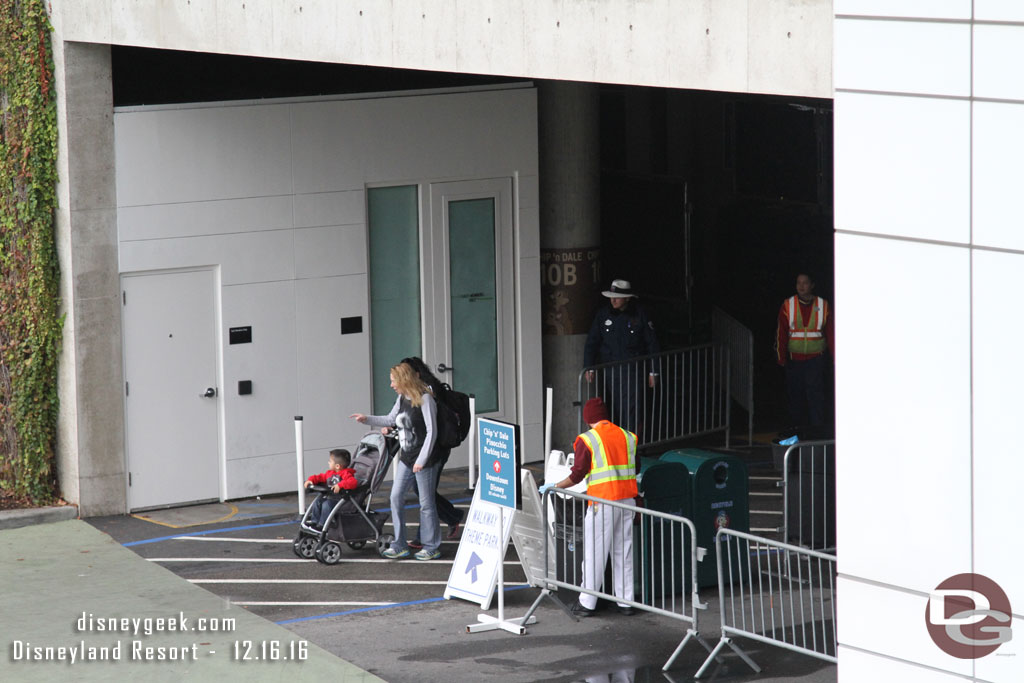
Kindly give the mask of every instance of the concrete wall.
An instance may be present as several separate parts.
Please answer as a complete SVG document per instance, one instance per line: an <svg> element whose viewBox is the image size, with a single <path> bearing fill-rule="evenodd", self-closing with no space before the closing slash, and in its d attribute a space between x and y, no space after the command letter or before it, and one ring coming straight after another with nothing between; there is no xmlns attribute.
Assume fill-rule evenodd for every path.
<svg viewBox="0 0 1024 683"><path fill-rule="evenodd" d="M369 411L371 404L368 266L365 186L377 183L420 184L443 180L514 177L516 245L517 288L519 421L523 426L526 460L541 458L541 370L539 354L523 352L539 342L539 255L538 236L536 94L532 88L362 99L237 103L225 105L126 108L115 113L119 268L122 273L211 265L220 266L223 428L227 499L285 490L294 487L294 415L304 415L306 451L314 454L339 445L353 448L367 428L347 418L350 413ZM246 325L253 326L253 344L228 345L228 329ZM362 316L364 334L339 335L339 318ZM234 389L243 378L253 380L254 394L240 397ZM320 457L307 457L309 473L323 470Z"/></svg>
<svg viewBox="0 0 1024 683"><path fill-rule="evenodd" d="M58 476L64 498L79 504L82 515L114 514L125 511L123 419L120 331L120 302L117 265L112 96L109 46L53 42L60 133L58 137L58 209L56 217L58 253L61 271L61 298L65 316L60 371L60 411L58 427Z"/></svg>
<svg viewBox="0 0 1024 683"><path fill-rule="evenodd" d="M1024 661L1018 639L1002 646L998 653L975 660L950 657L933 644L924 625L928 594L947 578L965 572L981 573L1000 584L1020 617L1024 585L1016 539L1024 517L1016 500L1024 466L1016 451L1018 417L1023 411L1024 358L1014 348L1024 329L1015 300L1024 287L1024 239L1018 196L1024 179L1019 160L1024 154L1024 95L1019 68L1024 55L1024 4L995 1L835 0L835 170L838 499L840 682L883 681L1024 680Z"/></svg>
<svg viewBox="0 0 1024 683"><path fill-rule="evenodd" d="M329 0L218 0L127 3L116 0L53 0L54 24L63 40L416 69L758 93L778 93L819 97L831 97L831 0L510 0L370 0L358 3Z"/></svg>

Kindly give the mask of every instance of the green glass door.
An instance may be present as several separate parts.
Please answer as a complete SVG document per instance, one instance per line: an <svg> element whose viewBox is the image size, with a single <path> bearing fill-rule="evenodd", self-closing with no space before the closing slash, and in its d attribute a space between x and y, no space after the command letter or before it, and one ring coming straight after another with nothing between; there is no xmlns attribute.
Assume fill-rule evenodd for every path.
<svg viewBox="0 0 1024 683"><path fill-rule="evenodd" d="M448 222L450 290L449 295L452 335L453 383L466 387L476 397L476 408L479 413L493 413L499 410L498 354L495 246L495 197L451 201L447 203Z"/></svg>
<svg viewBox="0 0 1024 683"><path fill-rule="evenodd" d="M477 414L512 421L516 420L513 261L513 229L510 178L430 184L431 237L429 249L433 259L431 292L424 294L424 310L431 312L432 321L425 321L424 328L434 330L424 338L424 357L435 369L435 373L458 390L475 396Z"/></svg>

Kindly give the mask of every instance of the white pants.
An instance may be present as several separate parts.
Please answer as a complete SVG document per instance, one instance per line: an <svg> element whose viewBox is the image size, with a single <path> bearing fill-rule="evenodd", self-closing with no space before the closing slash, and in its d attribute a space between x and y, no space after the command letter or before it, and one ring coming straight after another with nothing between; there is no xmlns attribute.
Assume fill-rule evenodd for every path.
<svg viewBox="0 0 1024 683"><path fill-rule="evenodd" d="M609 591L606 587L602 592L613 593L618 599L634 600L632 537L634 511L598 503L588 506L584 521L584 551L582 571L583 575L583 588L589 590L601 590L606 562L610 553L612 561L612 573L613 585ZM597 604L597 597L582 592L579 597L580 605L593 610ZM634 499L626 499L615 502L635 507Z"/></svg>

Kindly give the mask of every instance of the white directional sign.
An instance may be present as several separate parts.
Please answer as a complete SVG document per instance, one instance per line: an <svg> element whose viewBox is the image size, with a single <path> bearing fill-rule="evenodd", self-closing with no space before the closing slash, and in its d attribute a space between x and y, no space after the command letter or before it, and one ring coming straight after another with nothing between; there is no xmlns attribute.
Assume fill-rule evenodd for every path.
<svg viewBox="0 0 1024 683"><path fill-rule="evenodd" d="M503 529L499 533L499 521L502 517L501 508L497 505L481 500L480 495L481 486L477 486L465 524L460 543L444 595L446 599L456 597L480 604L483 609L489 609L496 585L499 565L503 560L510 536L514 514L505 512Z"/></svg>

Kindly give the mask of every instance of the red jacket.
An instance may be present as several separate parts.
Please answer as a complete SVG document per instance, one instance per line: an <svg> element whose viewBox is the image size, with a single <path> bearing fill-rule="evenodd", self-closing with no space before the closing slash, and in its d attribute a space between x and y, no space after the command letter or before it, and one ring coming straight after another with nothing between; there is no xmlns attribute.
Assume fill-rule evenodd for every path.
<svg viewBox="0 0 1024 683"><path fill-rule="evenodd" d="M328 486L333 488L336 484L341 489L351 490L357 488L359 483L355 476L355 470L352 468L344 468L340 470L329 470L323 473L310 476L308 480L315 485L320 484Z"/></svg>

